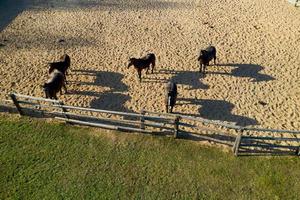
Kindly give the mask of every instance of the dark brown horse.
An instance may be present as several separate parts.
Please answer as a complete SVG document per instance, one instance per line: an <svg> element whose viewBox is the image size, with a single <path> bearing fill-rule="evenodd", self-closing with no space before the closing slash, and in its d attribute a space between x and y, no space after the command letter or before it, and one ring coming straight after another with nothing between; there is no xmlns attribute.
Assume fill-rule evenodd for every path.
<svg viewBox="0 0 300 200"><path fill-rule="evenodd" d="M61 72L64 76L65 80L65 82L67 82L66 77L68 68L69 68L71 63L70 58L67 54L64 54L64 55L60 57L60 61L56 62L53 62L49 63L50 68L49 69L49 74L51 74L52 73L54 69L56 69Z"/></svg>
<svg viewBox="0 0 300 200"><path fill-rule="evenodd" d="M208 66L210 61L213 59L214 59L214 64L216 64L216 48L214 46L210 46L205 49L200 51L200 53L198 59L200 66L200 74L203 70L203 74L205 74L206 65L207 66Z"/></svg>
<svg viewBox="0 0 300 200"><path fill-rule="evenodd" d="M165 102L166 110L167 114L169 111L169 107L170 109L171 114L174 106L175 106L177 97L177 84L174 82L169 81L166 85L165 92Z"/></svg>
<svg viewBox="0 0 300 200"><path fill-rule="evenodd" d="M64 88L65 92L66 93L67 93L67 89L65 85L65 77L63 73L56 69L54 69L51 73L49 78L45 84L43 85L43 89L45 93L46 98L55 99L57 99L57 94L60 90L61 95L62 93L62 87Z"/></svg>
<svg viewBox="0 0 300 200"><path fill-rule="evenodd" d="M145 56L141 58L137 59L138 58L130 58L129 61L128 68L133 65L136 70L137 70L139 79L141 83L141 73L143 69L148 69L146 70L146 74L147 74L151 64L152 68L152 71L151 71L153 74L153 70L155 66L156 59L155 54L151 53L150 53Z"/></svg>

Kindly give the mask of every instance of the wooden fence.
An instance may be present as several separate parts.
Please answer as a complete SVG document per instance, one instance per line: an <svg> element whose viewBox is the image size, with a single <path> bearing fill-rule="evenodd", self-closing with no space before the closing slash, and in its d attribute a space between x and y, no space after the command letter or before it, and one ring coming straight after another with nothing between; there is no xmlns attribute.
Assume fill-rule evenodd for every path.
<svg viewBox="0 0 300 200"><path fill-rule="evenodd" d="M291 3L294 4L295 7L298 7L300 2L300 0L287 0Z"/></svg>
<svg viewBox="0 0 300 200"><path fill-rule="evenodd" d="M9 96L12 100L3 100L2 104L8 106L14 106L16 111L21 115L27 115L37 117L48 117L74 124L91 126L114 130L136 132L151 134L167 135L171 135L177 138L195 139L231 146L233 151L234 155L252 155L265 153L268 154L287 154L300 155L299 151L300 131L295 131L268 129L249 127L238 126L232 123L205 119L200 117L195 117L184 115L154 112L142 110L140 113L134 113L114 111L80 107L65 105L61 101L35 97L12 93ZM207 127L213 125L213 129ZM205 132L209 132L209 134L202 134ZM234 131L234 134L227 134ZM258 133L252 136L254 132ZM288 142L291 144L286 144Z"/></svg>

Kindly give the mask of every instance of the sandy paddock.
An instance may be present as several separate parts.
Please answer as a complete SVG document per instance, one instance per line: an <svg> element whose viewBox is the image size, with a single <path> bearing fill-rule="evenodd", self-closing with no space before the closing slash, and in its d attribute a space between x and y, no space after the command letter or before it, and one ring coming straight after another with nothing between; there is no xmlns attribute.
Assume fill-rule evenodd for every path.
<svg viewBox="0 0 300 200"><path fill-rule="evenodd" d="M280 0L276 3L271 0L181 0L173 1L127 0L125 1L102 1L97 4L89 4L66 8L39 8L29 9L19 14L0 34L0 77L0 98L5 98L6 94L12 91L35 96L44 96L40 86L47 80L47 63L56 60L65 52L71 56L72 62L68 88L70 93L58 97L67 104L105 109L138 112L142 109L164 112L164 82L170 79L175 80L179 85L179 100L174 112L189 114L209 119L227 121L243 125L295 130L300 129L299 110L300 98L300 9L294 7L285 0ZM138 82L137 74L133 68L127 69L128 57L141 57L150 51L157 55L157 66L154 74L143 74L143 83ZM197 56L200 48L204 48L211 43L217 47L217 66L208 66L206 78L198 72ZM66 41L59 43L60 38Z"/></svg>

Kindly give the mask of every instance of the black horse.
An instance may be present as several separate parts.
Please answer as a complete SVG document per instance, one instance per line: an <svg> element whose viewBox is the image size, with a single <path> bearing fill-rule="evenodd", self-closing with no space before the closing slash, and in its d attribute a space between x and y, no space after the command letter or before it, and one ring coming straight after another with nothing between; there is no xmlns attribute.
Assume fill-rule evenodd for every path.
<svg viewBox="0 0 300 200"><path fill-rule="evenodd" d="M200 74L202 71L202 67L203 69L203 74L205 74L206 65L207 66L208 66L210 61L213 59L214 59L214 64L216 64L216 48L214 46L210 46L203 50L200 50L200 53L198 59L200 66Z"/></svg>
<svg viewBox="0 0 300 200"><path fill-rule="evenodd" d="M166 85L165 103L166 107L166 111L168 114L169 110L169 106L170 108L170 112L171 114L174 106L175 106L177 97L177 84L173 82L169 81Z"/></svg>
<svg viewBox="0 0 300 200"><path fill-rule="evenodd" d="M60 57L60 61L56 62L53 62L49 63L50 68L49 69L49 74L51 74L52 73L54 69L56 69L61 72L64 76L66 82L67 82L66 77L68 68L70 67L71 62L70 57L66 54L64 54L64 55Z"/></svg>
<svg viewBox="0 0 300 200"><path fill-rule="evenodd" d="M155 66L156 59L155 54L151 53L150 53L145 56L141 58L137 59L138 58L129 58L129 61L128 68L133 65L136 70L137 70L140 82L141 82L141 73L143 69L147 69L146 73L148 73L148 72L149 69L151 64L152 68L152 72L151 70L152 74Z"/></svg>
<svg viewBox="0 0 300 200"><path fill-rule="evenodd" d="M64 87L65 93L67 93L67 89L65 85L65 77L63 73L56 69L55 69L51 72L50 77L47 81L43 86L43 89L45 93L46 98L55 99L57 99L57 94L60 90L61 95L62 93L62 87Z"/></svg>

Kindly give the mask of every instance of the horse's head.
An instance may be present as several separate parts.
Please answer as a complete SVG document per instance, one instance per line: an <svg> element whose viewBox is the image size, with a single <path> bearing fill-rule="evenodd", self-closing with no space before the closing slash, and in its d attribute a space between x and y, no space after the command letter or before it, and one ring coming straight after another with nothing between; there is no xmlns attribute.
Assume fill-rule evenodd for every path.
<svg viewBox="0 0 300 200"><path fill-rule="evenodd" d="M50 67L49 66L49 71L48 71L50 75L54 70L56 68L50 64L52 63L49 63Z"/></svg>
<svg viewBox="0 0 300 200"><path fill-rule="evenodd" d="M134 64L135 58L129 58L129 63L127 67L128 68L133 65L134 65L133 62Z"/></svg>
<svg viewBox="0 0 300 200"><path fill-rule="evenodd" d="M60 59L62 62L66 63L66 67L68 68L69 67L71 63L70 56L68 54L64 54Z"/></svg>
<svg viewBox="0 0 300 200"><path fill-rule="evenodd" d="M206 50L201 50L198 58L198 61L202 60L206 58L207 52Z"/></svg>

